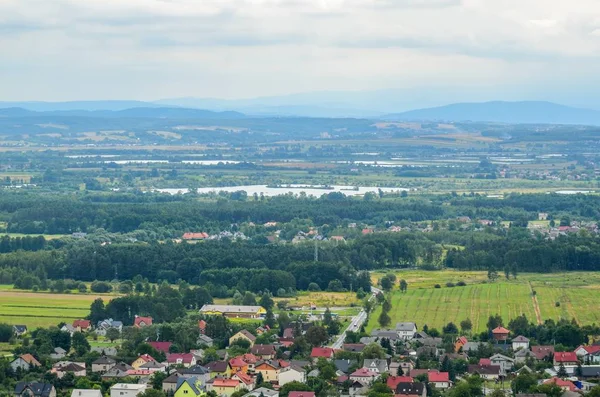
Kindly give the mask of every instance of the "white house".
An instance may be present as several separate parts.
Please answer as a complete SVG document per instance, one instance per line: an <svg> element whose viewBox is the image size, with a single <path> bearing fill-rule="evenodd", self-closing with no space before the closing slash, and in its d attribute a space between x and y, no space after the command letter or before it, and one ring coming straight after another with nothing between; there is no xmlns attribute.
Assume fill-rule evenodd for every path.
<svg viewBox="0 0 600 397"><path fill-rule="evenodd" d="M133 384L117 383L110 388L110 397L134 397L146 391L147 387L147 384Z"/></svg>
<svg viewBox="0 0 600 397"><path fill-rule="evenodd" d="M512 347L513 351L516 351L520 349L529 349L529 339L523 336L518 336L512 339Z"/></svg>
<svg viewBox="0 0 600 397"><path fill-rule="evenodd" d="M278 378L278 382L279 386L282 386L293 381L302 383L306 383L306 371L303 369L293 365L289 366L280 370Z"/></svg>
<svg viewBox="0 0 600 397"><path fill-rule="evenodd" d="M29 371L33 367L39 367L42 365L30 354L24 354L14 359L10 364L10 366L15 372L20 368L25 371Z"/></svg>
<svg viewBox="0 0 600 397"><path fill-rule="evenodd" d="M363 368L365 368L371 371L375 372L379 374L387 373L389 370L388 364L387 360L383 359L365 359L363 364Z"/></svg>
<svg viewBox="0 0 600 397"><path fill-rule="evenodd" d="M92 389L74 389L71 394L71 397L103 397L101 392L100 390Z"/></svg>
<svg viewBox="0 0 600 397"><path fill-rule="evenodd" d="M508 357L501 354L496 354L491 357L490 358L491 365L498 366L500 367L500 371L501 375L504 375L508 373L513 368L514 364L514 359Z"/></svg>
<svg viewBox="0 0 600 397"><path fill-rule="evenodd" d="M401 323L397 323L396 326L395 330L397 333L399 338L406 340L414 339L413 338L417 331L417 327L415 323L411 322L403 322Z"/></svg>

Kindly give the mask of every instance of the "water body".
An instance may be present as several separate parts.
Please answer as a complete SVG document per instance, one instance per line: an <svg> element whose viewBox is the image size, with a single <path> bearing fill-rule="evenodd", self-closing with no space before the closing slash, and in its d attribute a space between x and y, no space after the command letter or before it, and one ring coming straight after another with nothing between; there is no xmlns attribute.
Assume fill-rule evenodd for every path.
<svg viewBox="0 0 600 397"><path fill-rule="evenodd" d="M334 192L339 192L349 196L363 196L368 192L378 193L379 189L386 193L400 192L410 190L405 188L377 187L366 187L340 186L331 186L331 188L326 189L321 186L301 185L288 185L280 187L269 187L266 185L248 185L244 186L216 187L208 187L196 189L199 194L226 192L246 191L249 196L258 195L262 194L267 197L271 197L291 193L299 195L302 191L308 196L313 196L317 197ZM191 192L186 188L173 188L171 189L153 189L157 192L172 194L183 194Z"/></svg>

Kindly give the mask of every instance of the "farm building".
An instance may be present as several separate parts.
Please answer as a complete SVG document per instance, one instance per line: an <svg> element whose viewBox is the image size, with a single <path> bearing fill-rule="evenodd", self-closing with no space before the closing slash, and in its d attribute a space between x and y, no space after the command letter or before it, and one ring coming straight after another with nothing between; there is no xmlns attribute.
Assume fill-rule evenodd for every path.
<svg viewBox="0 0 600 397"><path fill-rule="evenodd" d="M259 306L252 306L230 305L205 305L200 309L200 313L206 315L220 315L231 318L261 318L266 315L266 311L263 307Z"/></svg>

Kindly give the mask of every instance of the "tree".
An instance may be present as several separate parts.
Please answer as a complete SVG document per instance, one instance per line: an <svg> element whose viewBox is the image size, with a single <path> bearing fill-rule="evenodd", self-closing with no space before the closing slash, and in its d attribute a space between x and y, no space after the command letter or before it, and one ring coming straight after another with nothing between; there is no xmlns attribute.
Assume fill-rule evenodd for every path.
<svg viewBox="0 0 600 397"><path fill-rule="evenodd" d="M264 293L261 297L259 303L262 307L268 310L273 308L274 304L274 302L269 293Z"/></svg>
<svg viewBox="0 0 600 397"><path fill-rule="evenodd" d="M497 397L506 397L505 391L500 389L494 389L491 393L486 396Z"/></svg>
<svg viewBox="0 0 600 397"><path fill-rule="evenodd" d="M88 318L94 326L99 322L106 319L107 315L105 305L101 298L96 298L90 306L90 314Z"/></svg>
<svg viewBox="0 0 600 397"><path fill-rule="evenodd" d="M449 322L446 326L444 326L442 330L444 334L458 334L458 329L454 323L453 322Z"/></svg>
<svg viewBox="0 0 600 397"><path fill-rule="evenodd" d="M496 271L491 269L488 272L488 278L491 282L495 282L498 278L498 275Z"/></svg>
<svg viewBox="0 0 600 397"><path fill-rule="evenodd" d="M138 393L138 397L166 397L166 394L161 390L151 389L147 389L147 390L139 394Z"/></svg>
<svg viewBox="0 0 600 397"><path fill-rule="evenodd" d="M165 378L166 379L168 375L165 373L161 371L157 371L155 372L154 372L151 378L151 383L153 388L157 390L162 390L162 384Z"/></svg>
<svg viewBox="0 0 600 397"><path fill-rule="evenodd" d="M387 312L382 310L382 311L378 319L378 322L382 328L384 328L390 325L391 321L391 319Z"/></svg>
<svg viewBox="0 0 600 397"><path fill-rule="evenodd" d="M511 266L511 272L513 276L513 277L516 281L517 277L518 269L518 265L515 263L514 262Z"/></svg>
<svg viewBox="0 0 600 397"><path fill-rule="evenodd" d="M500 315L496 314L496 315L491 316L488 318L487 327L490 331L498 327L503 325L503 321Z"/></svg>
<svg viewBox="0 0 600 397"><path fill-rule="evenodd" d="M287 383L280 388L279 391L279 396L282 397L288 397L289 393L292 391L312 391L312 389L307 384L295 381L294 381Z"/></svg>
<svg viewBox="0 0 600 397"><path fill-rule="evenodd" d="M11 338L13 334L13 328L11 325L2 323L4 324L0 324L0 342L8 342Z"/></svg>
<svg viewBox="0 0 600 397"><path fill-rule="evenodd" d="M565 367L563 363L561 362L559 366L559 368L557 372L557 376L560 378L564 378L568 376L568 374Z"/></svg>
<svg viewBox="0 0 600 397"><path fill-rule="evenodd" d="M472 322L468 317L467 319L460 322L460 326L462 331L469 334L472 329Z"/></svg>
<svg viewBox="0 0 600 397"><path fill-rule="evenodd" d="M256 385L260 385L260 384L264 383L264 378L261 372L258 372L258 374L256 378Z"/></svg>
<svg viewBox="0 0 600 397"><path fill-rule="evenodd" d="M383 302L382 307L382 311L386 312L387 313L391 310L392 306L390 301L388 300L390 299L387 299Z"/></svg>
<svg viewBox="0 0 600 397"><path fill-rule="evenodd" d="M537 378L533 374L527 373L521 373L512 381L511 386L514 394L525 393L529 391L533 386L537 385Z"/></svg>
<svg viewBox="0 0 600 397"><path fill-rule="evenodd" d="M72 346L75 350L75 351L78 356L82 356L89 352L91 348L89 343L86 338L84 334L80 332L75 332L72 337Z"/></svg>
<svg viewBox="0 0 600 397"><path fill-rule="evenodd" d="M120 337L120 333L118 329L110 327L106 332L106 338L110 340L111 343L118 339Z"/></svg>
<svg viewBox="0 0 600 397"><path fill-rule="evenodd" d="M399 376L403 376L404 374L404 372L401 365L399 365L397 371L396 375Z"/></svg>
<svg viewBox="0 0 600 397"><path fill-rule="evenodd" d="M386 397L390 396L390 397L394 394L387 384L383 383L380 381L373 383L373 384L367 394L367 397Z"/></svg>
<svg viewBox="0 0 600 397"><path fill-rule="evenodd" d="M252 293L248 291L246 291L243 297L242 304L242 305L247 306L254 306L257 304L255 295Z"/></svg>
<svg viewBox="0 0 600 397"><path fill-rule="evenodd" d="M578 378L581 378L583 375L583 371L582 366L580 362L578 362L578 364L575 370L575 373Z"/></svg>
<svg viewBox="0 0 600 397"><path fill-rule="evenodd" d="M401 279L400 282L400 291L404 293L406 293L407 292L408 284L405 279Z"/></svg>
<svg viewBox="0 0 600 397"><path fill-rule="evenodd" d="M305 336L307 341L313 346L319 346L326 342L329 338L327 331L324 327L320 326L311 326L306 332Z"/></svg>
<svg viewBox="0 0 600 397"><path fill-rule="evenodd" d="M505 265L504 270L505 277L508 281L510 277L510 269L509 265Z"/></svg>
<svg viewBox="0 0 600 397"><path fill-rule="evenodd" d="M268 309L265 316L264 324L270 327L271 329L275 327L276 323L276 319L275 318L272 310L270 309Z"/></svg>
<svg viewBox="0 0 600 397"><path fill-rule="evenodd" d="M333 318L330 310L329 307L327 307L323 315L323 324L325 324L327 326L332 322Z"/></svg>
<svg viewBox="0 0 600 397"><path fill-rule="evenodd" d="M371 343L364 347L362 354L363 359L381 359L385 358L385 350L377 343Z"/></svg>
<svg viewBox="0 0 600 397"><path fill-rule="evenodd" d="M393 284L391 280L388 276L385 276L380 279L380 284L383 290L388 291L389 291L393 288Z"/></svg>

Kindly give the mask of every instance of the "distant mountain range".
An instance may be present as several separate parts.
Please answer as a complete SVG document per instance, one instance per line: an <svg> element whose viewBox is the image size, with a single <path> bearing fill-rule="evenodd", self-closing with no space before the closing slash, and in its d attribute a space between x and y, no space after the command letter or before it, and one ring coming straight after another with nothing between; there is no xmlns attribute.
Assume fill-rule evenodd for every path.
<svg viewBox="0 0 600 397"><path fill-rule="evenodd" d="M600 111L570 107L549 102L528 101L516 102L509 102L496 101L480 103L460 103L437 107L414 110L396 114L385 115L381 119L405 121L480 121L510 123L528 123L600 125Z"/></svg>
<svg viewBox="0 0 600 397"><path fill-rule="evenodd" d="M348 117L400 121L438 121L457 122L472 121L510 123L600 125L600 111L566 106L550 102L534 101L508 102L499 101L489 102L459 103L389 114L346 108L339 103L329 103L310 105L276 104L275 98L263 98L265 105L258 104L252 100L243 100L235 101L208 99L183 98L178 100L163 100L155 102L127 101L36 102L0 102L0 117L25 117L48 116L114 118L136 118L209 119L238 119L248 117Z"/></svg>

